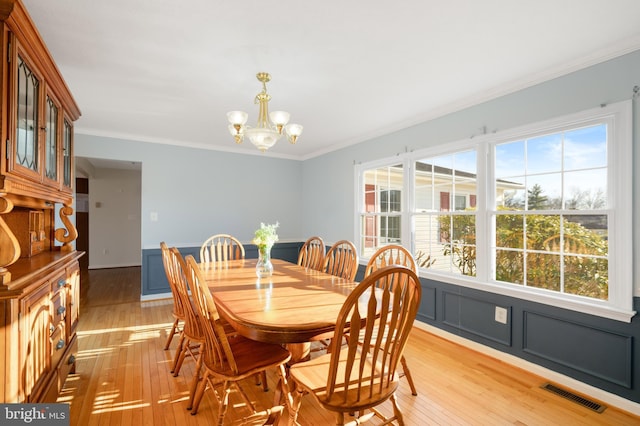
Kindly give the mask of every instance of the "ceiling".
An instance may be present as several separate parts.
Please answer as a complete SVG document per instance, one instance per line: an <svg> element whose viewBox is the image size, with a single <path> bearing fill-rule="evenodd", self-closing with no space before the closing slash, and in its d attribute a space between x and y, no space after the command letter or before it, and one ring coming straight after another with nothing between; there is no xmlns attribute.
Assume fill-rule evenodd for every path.
<svg viewBox="0 0 640 426"><path fill-rule="evenodd" d="M236 146L227 129L226 111L243 110L249 113L249 125L255 124L258 110L252 101L262 87L254 75L264 70L273 76L267 88L272 98L269 109L290 111L291 121L305 125L299 143L293 146L283 139L265 155L305 159L416 124L544 81L640 48L640 2L636 0L541 0L531 1L495 0L408 0L400 2L362 0L313 2L294 0L267 1L157 0L23 0L55 59L83 114L76 124L76 133L260 154L248 141Z"/></svg>

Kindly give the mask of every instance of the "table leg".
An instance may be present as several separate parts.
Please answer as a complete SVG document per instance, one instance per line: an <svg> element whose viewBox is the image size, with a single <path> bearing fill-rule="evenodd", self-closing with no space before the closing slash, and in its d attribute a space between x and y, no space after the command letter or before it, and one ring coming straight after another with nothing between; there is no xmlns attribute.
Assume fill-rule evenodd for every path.
<svg viewBox="0 0 640 426"><path fill-rule="evenodd" d="M310 351L311 345L309 341L304 343L290 343L286 344L287 350L289 350L291 354L291 358L288 365L292 365L298 362L304 361L309 359L310 355Z"/></svg>

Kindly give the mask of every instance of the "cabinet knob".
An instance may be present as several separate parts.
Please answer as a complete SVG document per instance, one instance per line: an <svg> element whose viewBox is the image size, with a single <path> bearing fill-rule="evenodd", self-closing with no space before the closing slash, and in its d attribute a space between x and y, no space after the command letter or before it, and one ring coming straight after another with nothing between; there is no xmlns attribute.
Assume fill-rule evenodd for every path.
<svg viewBox="0 0 640 426"><path fill-rule="evenodd" d="M57 313L60 315L62 315L66 310L67 309L63 306L59 306L57 309Z"/></svg>
<svg viewBox="0 0 640 426"><path fill-rule="evenodd" d="M65 341L62 339L61 339L57 342L56 349L58 350L62 349L65 345Z"/></svg>
<svg viewBox="0 0 640 426"><path fill-rule="evenodd" d="M50 324L50 333L52 334L55 330L55 326L52 324Z"/></svg>
<svg viewBox="0 0 640 426"><path fill-rule="evenodd" d="M63 287L65 285L66 281L63 279L59 279L61 280L58 280L57 284L59 288Z"/></svg>
<svg viewBox="0 0 640 426"><path fill-rule="evenodd" d="M71 355L68 359L68 362L66 362L70 365L74 363L75 363L76 359L75 355Z"/></svg>

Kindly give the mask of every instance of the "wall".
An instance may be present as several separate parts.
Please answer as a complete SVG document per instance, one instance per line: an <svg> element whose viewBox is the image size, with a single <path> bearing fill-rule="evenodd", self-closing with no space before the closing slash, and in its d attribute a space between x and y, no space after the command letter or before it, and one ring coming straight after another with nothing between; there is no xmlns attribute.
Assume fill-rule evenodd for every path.
<svg viewBox="0 0 640 426"><path fill-rule="evenodd" d="M113 169L96 169L94 174L89 178L89 249L90 269L115 267L136 266L141 266L141 173L136 171Z"/></svg>
<svg viewBox="0 0 640 426"><path fill-rule="evenodd" d="M282 241L296 241L300 239L302 228L300 199L302 195L301 162L260 156L237 154L77 134L75 138L75 156L142 162L142 249L157 249L161 240L171 245L187 247L199 246L207 238L216 233L231 233L244 243L249 243L261 222L271 223L279 221L279 236ZM151 213L156 213L157 220L151 221Z"/></svg>

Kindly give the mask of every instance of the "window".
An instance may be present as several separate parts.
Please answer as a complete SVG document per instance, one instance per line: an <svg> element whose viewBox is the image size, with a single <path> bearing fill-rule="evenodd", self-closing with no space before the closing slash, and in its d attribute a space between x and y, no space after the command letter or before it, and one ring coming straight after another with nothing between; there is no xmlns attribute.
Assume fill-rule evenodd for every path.
<svg viewBox="0 0 640 426"><path fill-rule="evenodd" d="M447 273L475 276L475 264L476 217L475 206L467 208L467 194L476 194L477 180L476 171L477 157L474 149L453 154L422 158L412 162L414 169L414 212L413 216L415 257L419 266Z"/></svg>
<svg viewBox="0 0 640 426"><path fill-rule="evenodd" d="M402 163L393 165L378 167L367 170L362 174L363 186L363 210L360 215L360 239L360 252L368 257L382 245L400 243L402 230L401 221L403 185L404 181L404 172Z"/></svg>
<svg viewBox="0 0 640 426"><path fill-rule="evenodd" d="M513 189L496 193L496 208L493 212L496 230L495 249L495 279L509 283L603 300L608 300L608 223L611 212L607 207L607 145L608 123L598 122L584 127L570 128L535 137L496 144L494 149L496 182L506 181L518 187Z"/></svg>
<svg viewBox="0 0 640 426"><path fill-rule="evenodd" d="M388 161L356 166L359 200L358 208L360 255L367 259L379 246L398 242L413 251L422 272L440 280L626 321L632 317L631 198L631 102L616 104L540 123L417 152L403 154Z"/></svg>

